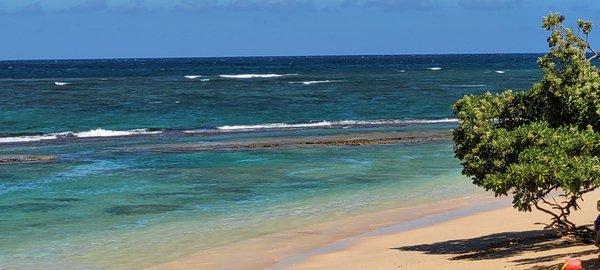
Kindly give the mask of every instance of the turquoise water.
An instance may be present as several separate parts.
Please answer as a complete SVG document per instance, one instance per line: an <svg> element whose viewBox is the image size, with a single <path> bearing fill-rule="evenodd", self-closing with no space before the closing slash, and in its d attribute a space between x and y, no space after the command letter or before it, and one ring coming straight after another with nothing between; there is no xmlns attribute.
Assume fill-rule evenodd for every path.
<svg viewBox="0 0 600 270"><path fill-rule="evenodd" d="M379 145L310 147L303 142L323 138L384 135L388 137L429 134L448 134L455 124L448 106L461 95L508 88L523 89L539 76L535 69L535 55L457 55L451 56L400 56L118 60L0 61L0 154L35 154L56 156L52 163L0 164L0 269L137 269L178 258L197 251L284 230L372 211L470 195L479 191L460 172L459 162L453 158L451 142L446 139L422 142ZM214 146L224 143L272 142L281 144L285 139L302 142L293 146L252 149Z"/></svg>
<svg viewBox="0 0 600 270"><path fill-rule="evenodd" d="M143 152L115 153L88 152L85 145L56 149L49 147L48 152L68 154L71 160L44 164L16 164L3 166L1 176L4 180L0 205L2 212L0 253L8 266L53 267L59 269L63 266L88 268L135 268L199 250L268 233L375 209L413 204L433 198L442 199L468 194L476 190L458 175L457 163L451 156L451 146L445 142L433 144L398 145L258 151L201 152L161 154ZM140 261L131 261L131 253ZM163 246L157 252L156 245Z"/></svg>

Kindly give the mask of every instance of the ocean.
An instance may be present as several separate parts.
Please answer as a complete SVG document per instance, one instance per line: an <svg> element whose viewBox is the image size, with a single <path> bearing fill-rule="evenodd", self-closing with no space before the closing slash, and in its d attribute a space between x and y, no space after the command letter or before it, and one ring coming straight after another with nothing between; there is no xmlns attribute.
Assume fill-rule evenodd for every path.
<svg viewBox="0 0 600 270"><path fill-rule="evenodd" d="M529 88L540 77L535 54L485 54L477 55L325 56L285 57L0 61L0 155L46 155L56 158L50 162L0 164L0 269L138 269L174 259L199 251L273 233L368 212L472 195L481 191L460 174L461 168L452 151L451 130L457 125L451 110L451 104L464 95Z"/></svg>

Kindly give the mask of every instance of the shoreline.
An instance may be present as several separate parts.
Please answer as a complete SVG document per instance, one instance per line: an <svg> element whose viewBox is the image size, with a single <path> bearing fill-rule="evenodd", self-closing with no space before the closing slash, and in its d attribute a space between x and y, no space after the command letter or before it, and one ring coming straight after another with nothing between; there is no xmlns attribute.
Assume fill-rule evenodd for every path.
<svg viewBox="0 0 600 270"><path fill-rule="evenodd" d="M510 202L505 199L498 198L485 194L476 195L425 203L409 206L377 211L306 226L290 230L270 234L222 246L196 252L184 257L149 267L148 270L170 269L287 269L311 257L340 249L363 237L389 233L397 230L401 231L430 226L450 220L482 212L491 211L509 206Z"/></svg>
<svg viewBox="0 0 600 270"><path fill-rule="evenodd" d="M508 201L504 199L497 200L487 201L480 205L467 206L432 215L428 215L415 219L391 225L378 228L372 231L337 241L326 246L322 246L307 253L295 255L285 258L272 267L272 269L282 270L291 268L298 264L303 262L312 257L324 254L340 251L350 246L363 238L368 237L383 236L431 226L456 219L467 216L499 209L511 206Z"/></svg>
<svg viewBox="0 0 600 270"><path fill-rule="evenodd" d="M540 270L559 269L565 258L572 257L582 259L585 269L597 269L600 265L597 248L590 244L584 244L559 237L554 231L544 229L540 222L548 221L548 216L540 212L523 213L512 209L509 198L497 198L487 195L477 195L426 203L363 214L267 235L202 251L171 261L146 268L151 270L164 269L178 270L183 269L358 269L426 269L434 270L461 269L483 270L490 269ZM600 190L587 194L581 203L582 209L572 215L572 220L580 225L589 224L597 214L595 207L596 198L600 198Z"/></svg>
<svg viewBox="0 0 600 270"><path fill-rule="evenodd" d="M288 265L279 269L405 269L426 269L433 270L464 269L477 270L500 269L527 270L559 270L567 257L581 260L584 269L600 269L599 250L594 245L582 243L567 237L562 237L555 231L547 229L539 222L547 222L550 216L539 211L527 212L519 212L509 206L489 211L479 212L421 227L402 230L401 224L362 235L353 239L343 241L346 245L337 244L338 248L317 252L294 264ZM579 225L590 225L598 214L595 201L600 197L600 190L586 195L580 203L581 209L573 213L570 220Z"/></svg>

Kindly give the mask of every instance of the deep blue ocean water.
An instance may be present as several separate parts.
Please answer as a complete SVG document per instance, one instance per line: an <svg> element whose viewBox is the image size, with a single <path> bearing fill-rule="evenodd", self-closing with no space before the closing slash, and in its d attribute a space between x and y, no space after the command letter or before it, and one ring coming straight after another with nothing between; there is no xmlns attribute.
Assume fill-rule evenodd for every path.
<svg viewBox="0 0 600 270"><path fill-rule="evenodd" d="M57 156L55 162L0 165L0 269L134 269L177 258L192 252L287 229L375 210L463 196L478 192L461 174L459 163L454 159L450 141L354 146L243 148L216 149L211 147L220 143L280 141L290 139L302 141L327 136L347 136L371 134L448 133L455 125L450 105L464 95L509 89L524 90L540 77L536 62L538 55L524 54L496 55L437 55L213 58L80 60L0 61L0 154L35 154ZM200 144L208 148L188 148Z"/></svg>

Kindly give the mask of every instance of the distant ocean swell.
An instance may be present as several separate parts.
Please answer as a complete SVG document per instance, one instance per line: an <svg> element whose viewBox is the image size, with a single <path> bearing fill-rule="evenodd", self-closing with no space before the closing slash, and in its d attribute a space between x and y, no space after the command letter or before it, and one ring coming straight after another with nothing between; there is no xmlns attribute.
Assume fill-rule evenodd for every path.
<svg viewBox="0 0 600 270"><path fill-rule="evenodd" d="M203 82L207 82L216 79L235 79L239 80L258 79L264 79L275 78L288 77L299 76L302 74L296 73L288 73L284 74L270 73L251 73L247 74L231 74L209 75L184 75L183 78L190 80L197 80ZM291 84L299 84L308 85L326 83L332 83L345 82L345 80L327 80L319 80L297 81L288 82ZM55 81L54 80L53 84L59 87L71 85L71 82ZM426 70L437 71L442 70L442 67L430 67ZM17 79L17 81L45 80L43 79ZM465 85L465 87L480 87L486 85ZM494 72L501 74L506 73L502 70L495 70ZM8 80L10 81L16 79L0 79L0 81ZM404 72L407 70L400 70L400 72ZM103 78L100 80L105 80L108 78ZM448 86L447 84L442 86ZM457 87L461 85L457 85Z"/></svg>
<svg viewBox="0 0 600 270"><path fill-rule="evenodd" d="M240 74L224 75L220 75L218 76L222 78L235 79L243 79L262 78L274 78L288 76L296 76L300 74L295 73L293 74Z"/></svg>
<svg viewBox="0 0 600 270"><path fill-rule="evenodd" d="M458 123L458 119L445 118L441 119L403 119L381 120L354 120L326 121L302 123L271 123L251 125L227 125L211 128L193 129L189 130L159 129L137 129L120 131L116 130L97 129L79 132L71 132L71 131L55 133L8 136L0 137L0 143L17 143L47 141L62 139L77 138L123 137L128 136L136 136L153 135L167 133L200 134L228 133L262 131L291 130L329 128L358 128L381 127L388 127L410 125Z"/></svg>
<svg viewBox="0 0 600 270"><path fill-rule="evenodd" d="M262 79L275 78L295 76L301 75L297 73L283 74L267 73L265 74L225 74L209 76L210 75L184 75L183 78L190 80L198 80L202 82L206 82L211 81L211 78L232 79L237 79L241 80L250 79ZM327 80L322 81L312 81L294 82L297 83L301 83L307 85L318 83L337 82L341 81ZM54 81L53 84L58 87L67 86L71 85L71 82L58 81ZM37 80L44 81L44 79L22 79L17 81L26 81ZM13 79L0 79L0 81L7 80L15 80ZM105 77L99 80L107 80Z"/></svg>
<svg viewBox="0 0 600 270"><path fill-rule="evenodd" d="M342 80L320 80L316 81L305 81L291 82L288 83L292 84L299 84L308 85L315 84L326 83L330 83L345 82Z"/></svg>

